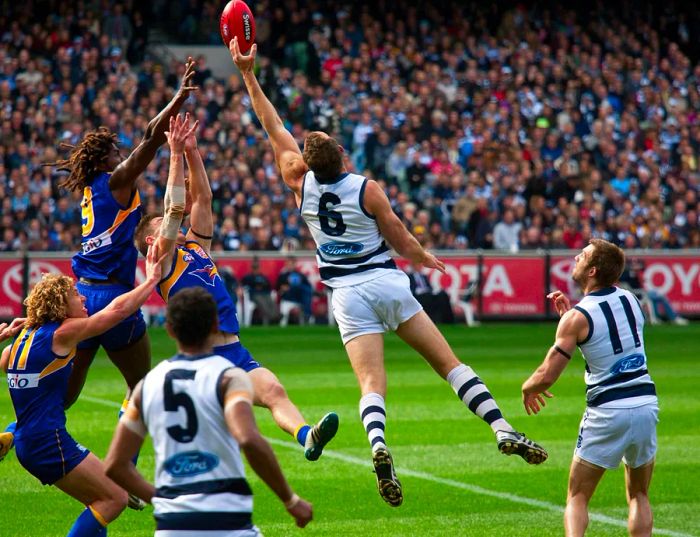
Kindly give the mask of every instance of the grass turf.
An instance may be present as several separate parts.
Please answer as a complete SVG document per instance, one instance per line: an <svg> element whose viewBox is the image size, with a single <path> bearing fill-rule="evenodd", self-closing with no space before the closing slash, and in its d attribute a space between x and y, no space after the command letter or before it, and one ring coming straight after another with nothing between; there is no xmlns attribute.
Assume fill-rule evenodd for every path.
<svg viewBox="0 0 700 537"><path fill-rule="evenodd" d="M583 364L578 353L553 390L556 396L540 416L526 417L520 401L520 385L541 360L553 337L555 324L494 324L471 329L460 326L442 327L455 352L484 379L512 424L548 448L550 459L541 467L530 467L519 458L499 455L490 429L461 405L448 385L431 372L428 366L393 334L385 338L388 385L386 434L404 487L405 505L395 510L386 505L377 494L367 441L357 413L359 391L336 330L323 327L253 328L245 330L243 340L255 358L277 373L294 401L311 422L330 409L341 415L340 431L318 463L304 460L302 449L276 427L268 411L256 408L258 424L271 443L295 491L314 503L315 520L302 532L307 535L541 536L562 535L561 509L565 500L568 468L584 403ZM700 400L698 396L700 323L686 327L656 326L646 329L646 341L651 373L660 395L659 453L651 493L656 525L668 535L700 535L700 501L697 496L700 473ZM44 487L21 467L12 453L0 466L3 494L0 503L0 535L62 537L83 508L75 501L54 488ZM106 453L123 393L123 379L104 356L94 362L82 398L68 413L68 431L101 458ZM622 469L606 473L592 502L592 510L610 521L592 520L588 534L598 536L623 536L626 511ZM249 471L248 475L256 495L254 521L266 536L302 535L273 494ZM149 509L139 513L128 510L109 527L109 536L152 535L154 525ZM172 355L175 347L162 330L151 330L154 362ZM138 465L149 479L153 476L153 453L148 441ZM7 389L0 394L0 419L10 422L12 411Z"/></svg>

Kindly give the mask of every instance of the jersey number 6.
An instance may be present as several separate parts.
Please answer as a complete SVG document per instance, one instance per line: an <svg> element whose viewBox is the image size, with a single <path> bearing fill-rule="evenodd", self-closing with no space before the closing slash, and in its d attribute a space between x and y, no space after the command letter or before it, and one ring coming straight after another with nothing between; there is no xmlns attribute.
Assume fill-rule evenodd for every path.
<svg viewBox="0 0 700 537"><path fill-rule="evenodd" d="M320 198L318 216L320 225L322 230L326 235L333 236L340 236L344 234L347 228L343 221L341 213L329 209L329 205L333 206L341 203L340 199L335 193L325 192ZM332 221L335 223L332 227L330 223Z"/></svg>
<svg viewBox="0 0 700 537"><path fill-rule="evenodd" d="M164 407L167 412L177 412L180 407L185 408L186 418L186 423L184 427L180 425L172 425L167 428L168 434L176 441L182 443L187 443L192 441L196 435L198 430L198 422L194 403L190 397L184 392L175 393L173 385L173 381L178 380L194 380L196 370L178 369L170 370L165 376L164 389Z"/></svg>

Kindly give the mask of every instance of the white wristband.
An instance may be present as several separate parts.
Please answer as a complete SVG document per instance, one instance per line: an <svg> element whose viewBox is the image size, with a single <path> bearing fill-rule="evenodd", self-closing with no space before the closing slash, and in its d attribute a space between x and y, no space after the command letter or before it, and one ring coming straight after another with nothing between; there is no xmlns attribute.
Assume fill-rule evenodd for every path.
<svg viewBox="0 0 700 537"><path fill-rule="evenodd" d="M294 492L291 498L291 499L284 503L285 508L288 510L293 508L300 502L301 498L295 493Z"/></svg>

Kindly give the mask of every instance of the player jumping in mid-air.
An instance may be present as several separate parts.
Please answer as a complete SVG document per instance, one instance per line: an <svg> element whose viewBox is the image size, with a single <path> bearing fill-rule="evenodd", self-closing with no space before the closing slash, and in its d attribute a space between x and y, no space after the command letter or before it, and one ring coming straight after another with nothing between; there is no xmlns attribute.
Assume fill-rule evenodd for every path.
<svg viewBox="0 0 700 537"><path fill-rule="evenodd" d="M55 486L79 501L87 507L74 523L68 535L76 537L106 535L106 526L120 514L127 504L127 494L107 477L103 465L97 457L71 437L66 430L65 399L73 360L76 355L76 345L82 340L99 335L133 314L150 295L161 276L160 261L154 248L148 251L146 266L146 280L134 289L118 297L96 314L88 316L84 299L69 276L46 273L26 299L27 317L24 327L11 345L3 350L0 360L0 369L6 371L10 395L16 416L15 442L17 457L22 466L44 484Z"/></svg>
<svg viewBox="0 0 700 537"><path fill-rule="evenodd" d="M576 256L572 277L585 295L573 309L567 297L559 290L549 295L561 317L556 334L555 343L549 350L543 362L522 387L524 405L528 413L538 413L545 404L545 397L553 397L549 390L569 363L578 345L587 364L585 374L587 407L583 417L570 471L565 519L566 537L583 537L588 524L588 504L606 469L617 468L622 459L624 463L629 512L628 525L630 534L637 537L651 536L653 521L648 494L657 447L656 432L659 412L655 386L649 375L643 337L644 315L640 305L633 293L615 286L625 266L625 257L621 248L601 239L594 239Z"/></svg>
<svg viewBox="0 0 700 537"><path fill-rule="evenodd" d="M144 216L135 233L136 245L144 255L150 244L157 244L159 252L168 253L163 262L164 277L156 289L165 301L183 289L200 286L215 298L219 313L219 327L213 339L213 351L249 373L254 387L255 404L269 409L280 428L289 433L305 448L305 457L310 460L318 460L325 446L337 432L338 416L333 412L326 414L315 426L310 427L295 405L290 400L283 386L273 373L259 364L239 340L239 326L235 305L227 291L214 262L210 256L210 248L213 229L212 196L208 178L193 133L196 127L188 128L189 118L182 122L179 116L173 122L168 137L171 149L171 157L168 187L170 194L166 196L166 216L171 213L173 207L180 207L178 214L182 217L185 200L184 159L186 159L190 173L189 185L192 202L189 229L186 236L179 231L180 221L175 217L163 218L153 215Z"/></svg>
<svg viewBox="0 0 700 537"><path fill-rule="evenodd" d="M530 464L541 464L547 457L546 450L517 431L504 419L498 406L485 385L472 369L459 361L442 335L410 292L408 279L389 256L389 245L413 263L444 272L444 264L422 248L393 212L387 197L377 183L346 171L343 161L343 150L335 140L322 132L312 132L306 137L303 154L260 87L253 71L256 49L254 44L249 55L242 56L235 37L230 44L231 56L241 72L256 114L268 135L284 181L294 193L301 212L317 244L317 259L322 281L333 290L332 305L345 347L361 388L360 413L373 453L373 461L382 498L392 506L399 506L403 499L401 485L394 472L393 462L384 437L386 414L385 402L386 380L383 357L383 333L391 329L422 355L438 374L447 381L468 408L487 423L495 433L499 450L506 455L519 454Z"/></svg>

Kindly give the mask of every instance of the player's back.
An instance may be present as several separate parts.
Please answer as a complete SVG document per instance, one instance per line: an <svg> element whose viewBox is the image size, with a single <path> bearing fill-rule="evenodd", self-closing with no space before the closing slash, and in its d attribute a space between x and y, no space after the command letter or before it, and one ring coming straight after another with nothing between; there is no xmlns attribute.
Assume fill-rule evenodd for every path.
<svg viewBox="0 0 700 537"><path fill-rule="evenodd" d="M234 531L253 527L251 521L253 502L251 489L247 483L238 445L229 432L224 418L223 403L219 390L219 382L224 372L232 367L229 361L217 355L205 354L193 356L178 355L160 364L147 374L143 382L142 397L143 418L154 443L156 462L154 513L158 530L205 530Z"/></svg>
<svg viewBox="0 0 700 537"><path fill-rule="evenodd" d="M109 186L110 173L98 173L89 185L84 188L81 205L82 223L82 233L81 250L73 257L72 268L78 278L101 281L116 281L131 286L134 282L138 253L133 243L134 232L141 217L141 209L139 193L135 190L127 206L120 205L115 199Z"/></svg>
<svg viewBox="0 0 700 537"><path fill-rule="evenodd" d="M175 250L170 272L163 278L156 288L162 299L166 302L180 290L193 287L201 287L211 294L216 301L219 318L219 330L225 332L238 335L239 327L235 304L230 296L214 262L199 244L194 241L187 241L184 246L178 246Z"/></svg>
<svg viewBox="0 0 700 537"><path fill-rule="evenodd" d="M66 356L58 356L51 350L54 333L61 323L55 322L36 327L23 329L14 341L11 347L7 373L7 382L17 418L17 436L27 436L48 430L65 428L64 404L68 380L71 372L71 362L75 354L75 348Z"/></svg>
<svg viewBox="0 0 700 537"><path fill-rule="evenodd" d="M302 216L308 226L317 246L316 255L321 278L325 284L334 287L352 285L384 275L386 269L395 269L396 265L389 255L389 249L384 240L376 223L376 219L365 210L363 202L367 179L360 175L345 173L332 181L322 182L317 179L312 171L308 171L304 178L300 208Z"/></svg>
<svg viewBox="0 0 700 537"><path fill-rule="evenodd" d="M574 307L586 316L589 324L589 334L587 339L579 344L586 363L586 372L587 396L588 406L613 405L620 406L642 404L656 399L655 388L647 369L647 360L643 338L644 316L636 297L628 291L617 287L610 287L589 293Z"/></svg>

